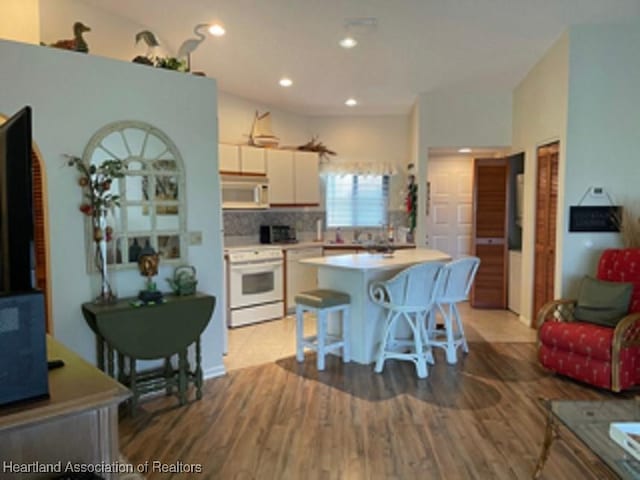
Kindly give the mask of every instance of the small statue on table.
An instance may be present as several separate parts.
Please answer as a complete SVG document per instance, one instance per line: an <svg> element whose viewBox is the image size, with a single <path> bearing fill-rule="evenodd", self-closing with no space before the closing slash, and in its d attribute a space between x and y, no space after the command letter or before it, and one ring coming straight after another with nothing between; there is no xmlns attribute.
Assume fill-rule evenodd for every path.
<svg viewBox="0 0 640 480"><path fill-rule="evenodd" d="M146 304L151 303L161 303L163 300L163 295L161 291L157 290L156 285L152 277L158 274L159 254L147 243L141 251L138 258L138 264L141 275L146 277L146 289L139 291L138 299Z"/></svg>

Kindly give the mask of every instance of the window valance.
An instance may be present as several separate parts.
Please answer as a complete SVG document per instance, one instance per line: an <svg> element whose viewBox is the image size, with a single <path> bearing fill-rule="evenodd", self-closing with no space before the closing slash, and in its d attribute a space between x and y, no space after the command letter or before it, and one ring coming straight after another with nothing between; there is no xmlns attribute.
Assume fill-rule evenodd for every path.
<svg viewBox="0 0 640 480"><path fill-rule="evenodd" d="M397 165L387 162L354 162L333 160L320 165L320 172L322 176L333 175L350 175L373 176L392 176L397 174L399 170Z"/></svg>

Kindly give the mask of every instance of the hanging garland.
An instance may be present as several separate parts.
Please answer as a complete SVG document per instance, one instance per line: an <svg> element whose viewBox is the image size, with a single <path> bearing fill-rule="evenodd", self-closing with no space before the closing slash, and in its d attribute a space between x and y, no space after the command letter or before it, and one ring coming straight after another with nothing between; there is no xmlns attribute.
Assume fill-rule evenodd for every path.
<svg viewBox="0 0 640 480"><path fill-rule="evenodd" d="M410 233L414 234L413 233L416 227L417 207L417 186L414 174L409 174L408 179L407 192L405 204L408 215L408 226Z"/></svg>

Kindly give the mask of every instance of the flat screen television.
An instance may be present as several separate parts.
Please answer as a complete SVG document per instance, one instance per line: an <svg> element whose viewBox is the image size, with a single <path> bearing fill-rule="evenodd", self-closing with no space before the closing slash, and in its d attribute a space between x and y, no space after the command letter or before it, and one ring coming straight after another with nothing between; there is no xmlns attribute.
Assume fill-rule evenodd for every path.
<svg viewBox="0 0 640 480"><path fill-rule="evenodd" d="M43 294L33 289L32 276L32 253L34 246L34 220L32 194L32 145L31 108L25 107L0 126L0 407L17 402L48 397L46 338Z"/></svg>
<svg viewBox="0 0 640 480"><path fill-rule="evenodd" d="M26 106L0 126L0 293L18 293L32 290L32 257L34 230L32 199L32 145L31 108Z"/></svg>

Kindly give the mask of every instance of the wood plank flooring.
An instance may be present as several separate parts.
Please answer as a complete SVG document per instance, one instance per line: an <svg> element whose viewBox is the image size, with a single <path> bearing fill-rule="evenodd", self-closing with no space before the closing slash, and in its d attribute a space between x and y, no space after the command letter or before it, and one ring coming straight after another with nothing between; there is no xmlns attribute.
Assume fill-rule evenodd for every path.
<svg viewBox="0 0 640 480"><path fill-rule="evenodd" d="M314 354L308 352L304 364L298 364L293 355L267 364L232 371L226 376L205 382L204 399L175 409L175 398L159 398L143 403L135 417L121 420L121 451L134 465L154 460L173 465L177 462L202 464L202 474L148 473L147 479L214 479L235 480L264 479L351 479L530 479L543 439L544 419L537 397L576 399L629 398L632 394L616 395L591 388L545 372L536 364L534 343L501 343L471 342L470 351L456 366L447 365L442 351L436 351L436 365L430 368L428 379L417 379L411 363L388 361L382 374L375 374L370 366L343 363L329 356L325 372L316 371ZM597 479L590 466L582 463L573 449L563 442L555 442L543 474L544 479Z"/></svg>

